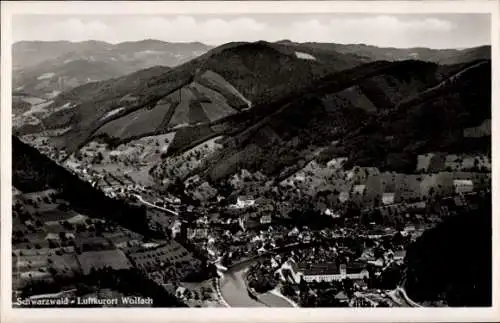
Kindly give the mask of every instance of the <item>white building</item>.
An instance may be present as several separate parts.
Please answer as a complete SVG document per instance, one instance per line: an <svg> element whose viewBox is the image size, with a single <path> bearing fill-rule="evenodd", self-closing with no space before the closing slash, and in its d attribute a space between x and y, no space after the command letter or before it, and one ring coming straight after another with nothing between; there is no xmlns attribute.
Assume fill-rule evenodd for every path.
<svg viewBox="0 0 500 323"><path fill-rule="evenodd" d="M395 193L383 193L382 197L382 201L383 205L387 205L394 204L395 198Z"/></svg>
<svg viewBox="0 0 500 323"><path fill-rule="evenodd" d="M237 200L236 204L233 204L232 207L235 208L240 209L249 207L255 205L255 200L249 197L241 197L241 196L237 198Z"/></svg>
<svg viewBox="0 0 500 323"><path fill-rule="evenodd" d="M323 281L325 282L340 281L347 278L354 280L364 279L369 277L369 272L364 266L360 266L356 264L350 265L348 266L344 264L338 266L334 263L314 264L308 265L296 264L292 261L290 261L291 272L294 279L297 284L302 278L307 282L311 282L315 281L319 282Z"/></svg>
<svg viewBox="0 0 500 323"><path fill-rule="evenodd" d="M182 299L184 298L184 294L186 290L186 288L181 286L180 286L176 289L175 293L178 298L182 298Z"/></svg>
<svg viewBox="0 0 500 323"><path fill-rule="evenodd" d="M325 208L324 214L333 218L339 218L341 217L339 213L337 212L332 211L331 209L327 208L326 210Z"/></svg>
<svg viewBox="0 0 500 323"><path fill-rule="evenodd" d="M54 233L48 233L45 238L45 240L59 241L60 240L60 236L58 234Z"/></svg>
<svg viewBox="0 0 500 323"><path fill-rule="evenodd" d="M263 215L260 219L260 223L263 224L270 224L272 221L272 219L271 215Z"/></svg>
<svg viewBox="0 0 500 323"><path fill-rule="evenodd" d="M406 256L406 251L402 250L403 251L398 251L394 252L393 257L394 261L398 262L399 263L403 263L404 260Z"/></svg>
<svg viewBox="0 0 500 323"><path fill-rule="evenodd" d="M350 196L349 192L345 191L342 192L341 191L338 198L341 203L343 203L349 200Z"/></svg>
<svg viewBox="0 0 500 323"><path fill-rule="evenodd" d="M295 227L290 231L288 232L288 236L298 236L300 233L299 229L296 227Z"/></svg>
<svg viewBox="0 0 500 323"><path fill-rule="evenodd" d="M465 193L472 192L474 189L474 185L472 180L455 180L453 182L453 186L456 194L457 193Z"/></svg>
<svg viewBox="0 0 500 323"><path fill-rule="evenodd" d="M366 189L366 185L355 185L353 189L353 193L356 194L363 195Z"/></svg>
<svg viewBox="0 0 500 323"><path fill-rule="evenodd" d="M296 176L295 174L294 180L298 182L304 182L305 180L305 176L302 174L297 174Z"/></svg>
<svg viewBox="0 0 500 323"><path fill-rule="evenodd" d="M181 233L182 223L181 221L177 220L175 220L170 229L171 230L172 238L174 238L179 234Z"/></svg>
<svg viewBox="0 0 500 323"><path fill-rule="evenodd" d="M327 167L332 168L333 168L337 169L342 167L345 162L348 158L343 157L341 158L335 158L331 160L327 163Z"/></svg>

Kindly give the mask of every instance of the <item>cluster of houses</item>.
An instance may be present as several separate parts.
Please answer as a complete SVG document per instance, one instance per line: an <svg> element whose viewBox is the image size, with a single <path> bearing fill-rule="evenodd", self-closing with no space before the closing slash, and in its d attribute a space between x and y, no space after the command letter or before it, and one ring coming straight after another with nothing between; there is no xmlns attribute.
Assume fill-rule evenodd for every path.
<svg viewBox="0 0 500 323"><path fill-rule="evenodd" d="M108 173L98 174L100 175L95 176L91 182L92 186L97 188L113 198L119 194L123 194L129 191L138 191L144 188L124 176L117 175Z"/></svg>
<svg viewBox="0 0 500 323"><path fill-rule="evenodd" d="M439 152L435 152L417 156L417 172L435 173L443 171L451 171L480 170L491 171L491 158L485 155L469 156L461 156Z"/></svg>
<svg viewBox="0 0 500 323"><path fill-rule="evenodd" d="M365 181L362 179L355 179L359 184L354 185L352 191L347 194L354 201L364 205L389 205L405 201L418 200L422 200L433 194L445 195L462 194L489 186L490 175L486 173L454 172L442 172L434 174L411 174L413 175L389 173L375 174L367 176Z"/></svg>
<svg viewBox="0 0 500 323"><path fill-rule="evenodd" d="M377 167L362 167L356 166L346 172L339 167L345 159L335 159L323 166L313 161L302 170L287 179L280 182L280 187L287 187L310 194L316 192L331 191L327 198L331 204L343 203L351 201L363 207L383 205L389 205L405 201L422 200L434 194L443 195L462 194L491 186L491 173L483 170L491 169L491 164L486 157L467 157L459 158L458 156L441 154L427 154L418 157L417 174L405 174L389 172L381 172ZM483 168L476 167L483 164ZM312 193L310 187L314 188Z"/></svg>

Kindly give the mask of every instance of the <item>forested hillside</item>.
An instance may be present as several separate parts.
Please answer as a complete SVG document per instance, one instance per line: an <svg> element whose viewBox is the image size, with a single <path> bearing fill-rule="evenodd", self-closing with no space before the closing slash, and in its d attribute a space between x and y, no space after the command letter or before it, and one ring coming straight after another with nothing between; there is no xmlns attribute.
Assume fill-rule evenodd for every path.
<svg viewBox="0 0 500 323"><path fill-rule="evenodd" d="M12 149L13 157L12 182L14 187L24 192L34 192L49 189L55 189L60 192L61 198L67 201L73 209L86 215L98 218L104 218L108 220L117 222L125 227L142 234L151 234L148 227L146 219L146 209L141 206L128 204L125 200L116 200L105 196L103 192L94 188L91 184L82 180L35 149L24 143L15 137L12 137Z"/></svg>
<svg viewBox="0 0 500 323"><path fill-rule="evenodd" d="M465 211L461 214L446 220L434 228L426 232L413 244L408 248L406 260L406 280L404 286L409 296L416 302L444 301L449 306L459 307L466 306L492 306L492 215L491 194L481 199L478 209Z"/></svg>

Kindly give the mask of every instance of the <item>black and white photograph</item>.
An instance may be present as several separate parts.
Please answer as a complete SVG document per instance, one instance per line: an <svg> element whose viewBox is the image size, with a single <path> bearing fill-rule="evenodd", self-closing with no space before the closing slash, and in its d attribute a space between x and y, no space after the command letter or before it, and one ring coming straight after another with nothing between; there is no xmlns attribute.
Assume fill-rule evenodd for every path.
<svg viewBox="0 0 500 323"><path fill-rule="evenodd" d="M8 255L9 295L2 294L15 309L66 308L196 308L278 308L290 310L325 308L358 309L492 308L494 304L492 165L492 25L497 17L490 12L429 12L381 10L316 12L312 10L288 12L185 12L119 13L119 5L108 2L118 13L31 13L10 15L10 89L1 93L11 101L9 123L10 162L7 212L2 211L2 237L8 236Z"/></svg>

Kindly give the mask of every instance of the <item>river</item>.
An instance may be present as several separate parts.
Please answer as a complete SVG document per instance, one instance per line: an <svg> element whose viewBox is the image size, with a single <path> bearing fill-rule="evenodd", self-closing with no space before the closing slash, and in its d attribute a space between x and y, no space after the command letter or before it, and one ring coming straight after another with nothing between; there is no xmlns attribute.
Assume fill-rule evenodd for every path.
<svg viewBox="0 0 500 323"><path fill-rule="evenodd" d="M277 248L265 254L242 261L230 268L229 269L220 280L220 290L225 301L232 307L294 307L291 303L285 299L270 292L259 295L259 300L256 300L250 297L245 284L244 275L250 266L261 258L266 257L271 253L282 253L294 249L313 247L314 243L294 243L286 246Z"/></svg>
<svg viewBox="0 0 500 323"><path fill-rule="evenodd" d="M254 299L249 296L244 279L245 273L253 262L249 261L242 266L238 266L235 268L229 269L220 280L220 287L223 298L231 307L293 307L289 302L282 298L269 292L259 295L259 300Z"/></svg>

